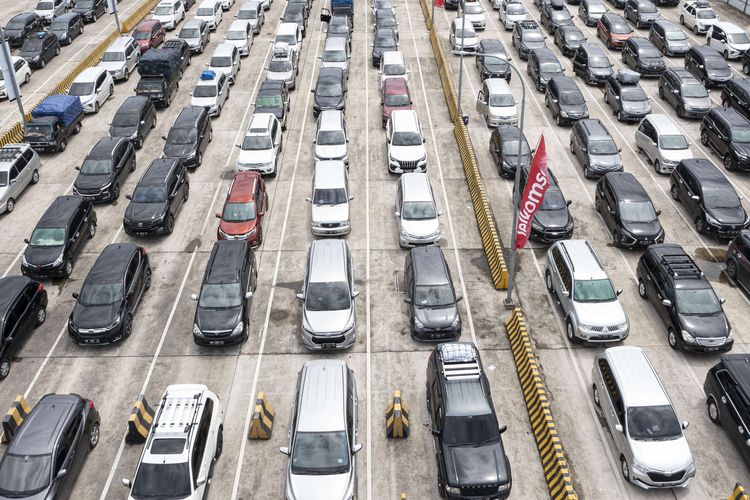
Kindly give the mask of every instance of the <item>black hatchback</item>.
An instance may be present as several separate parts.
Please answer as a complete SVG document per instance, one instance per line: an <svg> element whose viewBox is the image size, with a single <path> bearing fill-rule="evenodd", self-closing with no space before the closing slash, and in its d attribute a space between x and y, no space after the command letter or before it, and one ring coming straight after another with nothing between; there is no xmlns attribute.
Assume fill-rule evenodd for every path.
<svg viewBox="0 0 750 500"><path fill-rule="evenodd" d="M587 84L594 85L598 85L604 82L613 75L613 65L601 47L595 43L582 43L576 50L573 59L573 68L574 74L581 77Z"/></svg>
<svg viewBox="0 0 750 500"><path fill-rule="evenodd" d="M497 169L499 175L506 177L513 177L518 165L525 166L530 165L532 152L526 138L517 126L503 125L492 130L489 145L490 152ZM519 156L519 137L521 150Z"/></svg>
<svg viewBox="0 0 750 500"><path fill-rule="evenodd" d="M705 115L701 124L701 143L711 148L723 161L726 170L750 170L750 121L734 109L715 107Z"/></svg>
<svg viewBox="0 0 750 500"><path fill-rule="evenodd" d="M581 29L574 25L568 25L566 26L561 26L555 33L554 38L554 42L560 49L564 56L572 57L576 51L587 39Z"/></svg>
<svg viewBox="0 0 750 500"><path fill-rule="evenodd" d="M186 167L173 159L154 159L138 182L132 195L125 195L130 202L123 217L123 225L126 234L143 236L161 233L171 234L174 229L176 216L189 196L189 183Z"/></svg>
<svg viewBox="0 0 750 500"><path fill-rule="evenodd" d="M166 142L163 149L162 158L175 159L188 168L194 168L201 165L204 152L212 140L212 126L207 108L200 106L188 106L183 108L175 120L167 136L161 136Z"/></svg>
<svg viewBox="0 0 750 500"><path fill-rule="evenodd" d="M21 271L26 276L39 279L66 277L72 273L75 261L82 250L86 240L94 237L97 227L97 219L92 202L73 195L57 197L41 217L33 231L30 239L24 240L27 245L22 258Z"/></svg>
<svg viewBox="0 0 750 500"><path fill-rule="evenodd" d="M110 124L109 133L110 137L123 137L129 140L134 145L135 149L142 149L145 138L156 125L157 120L155 107L152 101L147 96L129 96L120 106L114 116Z"/></svg>
<svg viewBox="0 0 750 500"><path fill-rule="evenodd" d="M23 43L18 55L26 60L32 69L45 68L46 64L59 54L61 50L60 43L56 35L51 32L40 31L29 36Z"/></svg>
<svg viewBox="0 0 750 500"><path fill-rule="evenodd" d="M105 345L128 338L132 332L134 316L145 291L149 289L151 284L151 270L147 253L144 248L130 243L115 243L109 245L102 251L89 272L80 291L72 293L77 302L68 320L68 332L72 341L79 345Z"/></svg>
<svg viewBox="0 0 750 500"><path fill-rule="evenodd" d="M85 158L81 166L76 167L79 173L73 185L73 193L83 198L94 202L115 201L119 198L121 186L129 174L136 170L136 157L133 145L130 141L122 137L104 137L95 144Z"/></svg>
<svg viewBox="0 0 750 500"><path fill-rule="evenodd" d="M44 323L46 316L46 309L48 301L46 290L41 283L23 276L10 276L0 279L0 381L8 376L12 360L36 327Z"/></svg>
<svg viewBox="0 0 750 500"><path fill-rule="evenodd" d="M43 22L40 16L33 12L23 12L16 15L10 19L4 28L4 34L11 48L16 48L21 47L26 39L33 33L43 30Z"/></svg>
<svg viewBox="0 0 750 500"><path fill-rule="evenodd" d="M604 91L604 100L612 109L616 116L618 121L623 122L639 122L642 118L651 113L651 107L650 98L645 92L639 83L640 75L629 70L619 70L616 75L613 75L607 78Z"/></svg>
<svg viewBox="0 0 750 500"><path fill-rule="evenodd" d="M611 233L614 246L630 248L646 246L664 241L665 234L659 220L660 211L655 209L650 198L645 190L633 174L626 172L611 172L606 174L598 181L595 192L595 208L602 218L606 227Z"/></svg>
<svg viewBox="0 0 750 500"><path fill-rule="evenodd" d="M343 69L339 67L325 67L320 70L315 88L310 91L314 93L313 104L313 114L316 118L320 112L326 110L339 110L344 112L346 107L346 95L347 93L346 80Z"/></svg>
<svg viewBox="0 0 750 500"><path fill-rule="evenodd" d="M61 45L67 45L71 44L73 40L83 33L84 27L83 18L77 12L69 12L54 18L49 28L49 30L57 36Z"/></svg>
<svg viewBox="0 0 750 500"><path fill-rule="evenodd" d="M585 99L583 95L575 82L572 78L565 76L554 76L550 80L547 86L545 94L545 104L550 110L558 126L562 126L568 124L572 124L581 119L588 118L589 114Z"/></svg>

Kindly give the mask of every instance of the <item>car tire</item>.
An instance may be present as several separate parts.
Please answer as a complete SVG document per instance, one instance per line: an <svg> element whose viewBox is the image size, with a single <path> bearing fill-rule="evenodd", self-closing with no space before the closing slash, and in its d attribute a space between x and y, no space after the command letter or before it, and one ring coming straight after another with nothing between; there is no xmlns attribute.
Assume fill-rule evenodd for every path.
<svg viewBox="0 0 750 500"><path fill-rule="evenodd" d="M115 201L118 200L120 193L120 187L119 182L117 182L113 185L111 195L111 201Z"/></svg>
<svg viewBox="0 0 750 500"><path fill-rule="evenodd" d="M126 67L124 71L123 78L123 80L127 81L129 78L130 72L129 74L129 69Z"/></svg>
<svg viewBox="0 0 750 500"><path fill-rule="evenodd" d="M618 111L617 112L617 119L620 123L621 122L625 121L625 117L622 112L622 110Z"/></svg>
<svg viewBox="0 0 750 500"><path fill-rule="evenodd" d="M679 19L680 24L682 25L686 24L684 22L684 17L682 14Z"/></svg>
<svg viewBox="0 0 750 500"><path fill-rule="evenodd" d="M200 152L199 151L196 157L196 166L201 166L202 164L202 153Z"/></svg>
<svg viewBox="0 0 750 500"><path fill-rule="evenodd" d="M562 118L559 112L555 117L556 124L561 127L563 126Z"/></svg>
<svg viewBox="0 0 750 500"><path fill-rule="evenodd" d="M545 284L548 291L551 295L555 294L554 288L550 271L546 269L545 276Z"/></svg>
<svg viewBox="0 0 750 500"><path fill-rule="evenodd" d="M696 36L699 35L699 31L698 27L694 25L692 31L693 29L693 32Z"/></svg>
<svg viewBox="0 0 750 500"><path fill-rule="evenodd" d="M645 300L647 300L647 294L645 284L641 278L639 278L638 281L638 293L641 298Z"/></svg>
<svg viewBox="0 0 750 500"><path fill-rule="evenodd" d="M724 56L725 60L729 60L729 54L727 50L726 49L723 53L723 58Z"/></svg>
<svg viewBox="0 0 750 500"><path fill-rule="evenodd" d="M737 264L735 260L731 258L727 260L726 265L726 271L728 276L734 280L736 280L737 276Z"/></svg>
<svg viewBox="0 0 750 500"><path fill-rule="evenodd" d="M579 341L578 337L575 334L574 330L573 325L570 319L566 319L566 335L568 339L571 343L578 343Z"/></svg>
<svg viewBox="0 0 750 500"><path fill-rule="evenodd" d="M223 426L220 426L217 438L216 450L215 457L213 458L217 459L221 456L223 449Z"/></svg>
<svg viewBox="0 0 750 500"><path fill-rule="evenodd" d="M66 261L64 271L65 276L69 276L73 273L74 265L72 259L70 259L70 258Z"/></svg>
<svg viewBox="0 0 750 500"><path fill-rule="evenodd" d="M669 345L672 349L677 350L677 339L675 331L670 327L667 332L668 342Z"/></svg>
<svg viewBox="0 0 750 500"><path fill-rule="evenodd" d="M731 156L728 152L724 157L723 162L724 166L727 171L731 171L736 170L736 162Z"/></svg>
<svg viewBox="0 0 750 500"><path fill-rule="evenodd" d="M626 481L630 482L630 473L629 466L624 456L620 456L621 473L623 477Z"/></svg>
<svg viewBox="0 0 750 500"><path fill-rule="evenodd" d="M681 106L677 106L676 111L677 116L681 118L685 118L685 112L683 107Z"/></svg>
<svg viewBox="0 0 750 500"><path fill-rule="evenodd" d="M210 131L209 129L209 134L208 138L209 142L212 142L213 137L213 133L212 128Z"/></svg>
<svg viewBox="0 0 750 500"><path fill-rule="evenodd" d="M151 129L155 128L157 123L157 118L155 114L154 116L151 123Z"/></svg>
<svg viewBox="0 0 750 500"><path fill-rule="evenodd" d="M174 230L175 224L175 219L173 214L170 214L167 219L165 225L165 231L167 234L171 234Z"/></svg>
<svg viewBox="0 0 750 500"><path fill-rule="evenodd" d="M703 218L699 216L695 219L694 223L696 231L700 234L704 234L706 229L705 226L705 222Z"/></svg>
<svg viewBox="0 0 750 500"><path fill-rule="evenodd" d="M6 379L10 371L11 363L10 359L6 357L3 357L0 361L0 380Z"/></svg>
<svg viewBox="0 0 750 500"><path fill-rule="evenodd" d="M62 139L59 146L58 150L59 152L63 152L66 150L67 146L67 141L66 139Z"/></svg>
<svg viewBox="0 0 750 500"><path fill-rule="evenodd" d="M46 67L46 61L42 58L39 64L42 69Z"/></svg>
<svg viewBox="0 0 750 500"><path fill-rule="evenodd" d="M82 125L80 121L79 123L77 123L73 131L74 134L79 134L82 127Z"/></svg>
<svg viewBox="0 0 750 500"><path fill-rule="evenodd" d="M89 445L90 449L94 449L98 444L100 437L100 423L94 422L91 428L89 438Z"/></svg>
<svg viewBox="0 0 750 500"><path fill-rule="evenodd" d="M655 160L653 165L656 173L659 174L661 173L661 166L659 160Z"/></svg>
<svg viewBox="0 0 750 500"><path fill-rule="evenodd" d="M617 248L621 247L622 243L622 237L619 231L615 230L612 235L613 242L613 246Z"/></svg>
<svg viewBox="0 0 750 500"><path fill-rule="evenodd" d="M605 90L604 95L604 102L608 104L609 104L609 101L608 94Z"/></svg>
<svg viewBox="0 0 750 500"><path fill-rule="evenodd" d="M720 416L720 410L718 405L716 401L713 396L709 396L707 402L707 411L709 418L713 423L717 425L721 425Z"/></svg>
<svg viewBox="0 0 750 500"><path fill-rule="evenodd" d="M152 284L152 271L150 267L147 267L144 272L144 290L149 290Z"/></svg>
<svg viewBox="0 0 750 500"><path fill-rule="evenodd" d="M6 204L6 212L9 213L13 212L13 211L15 207L15 201L13 198L9 198Z"/></svg>
<svg viewBox="0 0 750 500"><path fill-rule="evenodd" d="M32 174L31 181L29 181L33 184L37 184L38 183L40 178L38 170L34 170Z"/></svg>
<svg viewBox="0 0 750 500"><path fill-rule="evenodd" d="M588 164L585 164L583 170L584 177L587 179L591 179L592 178L590 169Z"/></svg>
<svg viewBox="0 0 750 500"><path fill-rule="evenodd" d="M679 194L677 186L673 184L670 188L670 192L671 196L674 200L679 202Z"/></svg>
<svg viewBox="0 0 750 500"><path fill-rule="evenodd" d="M592 385L592 398L596 407L601 409L601 402L599 394L596 385Z"/></svg>
<svg viewBox="0 0 750 500"><path fill-rule="evenodd" d="M37 326L42 325L46 320L46 306L40 305L39 309L37 310L36 321Z"/></svg>
<svg viewBox="0 0 750 500"><path fill-rule="evenodd" d="M702 145L707 147L709 145L709 141L707 132L704 130L702 130L700 134L700 140Z"/></svg>
<svg viewBox="0 0 750 500"><path fill-rule="evenodd" d="M100 105L98 101L96 101L95 104L94 109L94 113L96 114L98 113L100 109Z"/></svg>
<svg viewBox="0 0 750 500"><path fill-rule="evenodd" d="M143 136L139 134L136 141L135 145L135 149L139 150L142 149L144 141L144 140ZM133 168L130 170L132 171L135 169Z"/></svg>
<svg viewBox="0 0 750 500"><path fill-rule="evenodd" d="M95 234L96 236L97 229L97 225L94 221L89 227L88 234L90 239L94 238Z"/></svg>
<svg viewBox="0 0 750 500"><path fill-rule="evenodd" d="M24 83L28 83L29 82L31 78L31 74L27 72L24 78Z"/></svg>
<svg viewBox="0 0 750 500"><path fill-rule="evenodd" d="M132 327L133 319L132 314L128 313L125 318L125 319L123 323L123 331L122 338L123 340L129 337L132 333Z"/></svg>
<svg viewBox="0 0 750 500"><path fill-rule="evenodd" d="M602 212L601 211L601 204L600 200L598 196L597 195L594 199L595 211L598 213Z"/></svg>

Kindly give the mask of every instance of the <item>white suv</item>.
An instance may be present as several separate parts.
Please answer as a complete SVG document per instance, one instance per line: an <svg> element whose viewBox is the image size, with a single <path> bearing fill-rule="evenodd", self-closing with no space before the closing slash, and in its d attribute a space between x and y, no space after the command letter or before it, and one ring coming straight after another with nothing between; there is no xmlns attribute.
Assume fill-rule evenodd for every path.
<svg viewBox="0 0 750 500"><path fill-rule="evenodd" d="M386 126L386 135L388 155L388 170L392 173L401 173L410 171L425 172L427 167L423 131L415 110L393 110Z"/></svg>
<svg viewBox="0 0 750 500"><path fill-rule="evenodd" d="M175 29L178 23L184 19L185 15L185 10L182 0L162 0L155 8L153 11L152 19L160 21L167 31Z"/></svg>
<svg viewBox="0 0 750 500"><path fill-rule="evenodd" d="M697 36L700 33L706 33L710 27L720 21L713 8L709 7L708 1L686 1L683 5L680 14L680 24L690 27Z"/></svg>
<svg viewBox="0 0 750 500"><path fill-rule="evenodd" d="M316 161L327 160L342 160L348 168L349 161L348 148L349 137L348 137L346 123L343 112L339 110L325 110L320 113L317 122L316 136L314 140L315 146L314 156Z"/></svg>
<svg viewBox="0 0 750 500"><path fill-rule="evenodd" d="M129 499L152 498L177 498L195 500L204 498L214 463L221 454L223 446L223 411L220 399L203 384L178 384L168 386L159 404L133 480L123 479L121 483L130 489Z"/></svg>
<svg viewBox="0 0 750 500"><path fill-rule="evenodd" d="M723 55L725 59L740 59L746 51L750 50L750 37L746 32L736 25L728 22L718 22L709 28L706 35L706 43Z"/></svg>
<svg viewBox="0 0 750 500"><path fill-rule="evenodd" d="M140 59L141 52L134 38L130 36L122 36L115 39L109 46L103 54L98 66L107 70L112 76L114 80L127 80L138 64Z"/></svg>
<svg viewBox="0 0 750 500"><path fill-rule="evenodd" d="M68 95L79 96L84 112L89 113L98 113L101 105L114 95L114 82L111 74L104 68L96 66L84 70L74 79L68 92Z"/></svg>
<svg viewBox="0 0 750 500"><path fill-rule="evenodd" d="M265 175L275 176L277 171L277 162L283 147L281 126L275 115L271 113L255 113L251 119L241 144L236 145L240 150L235 168L240 171L256 171Z"/></svg>
<svg viewBox="0 0 750 500"><path fill-rule="evenodd" d="M16 81L19 87L29 82L31 78L31 70L27 61L19 56L12 56L12 60L15 73ZM8 92L4 78L0 72L0 99L8 98Z"/></svg>
<svg viewBox="0 0 750 500"><path fill-rule="evenodd" d="M194 90L190 93L191 99L191 106L201 106L207 108L209 116L220 116L226 100L229 96L230 86L228 77L223 74L217 74L209 69L202 72Z"/></svg>

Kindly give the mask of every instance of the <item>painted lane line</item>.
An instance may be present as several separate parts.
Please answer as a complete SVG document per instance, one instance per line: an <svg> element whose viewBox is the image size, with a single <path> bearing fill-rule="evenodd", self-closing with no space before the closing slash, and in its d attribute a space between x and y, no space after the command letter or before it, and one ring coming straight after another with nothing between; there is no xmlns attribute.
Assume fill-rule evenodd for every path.
<svg viewBox="0 0 750 500"><path fill-rule="evenodd" d="M364 42L364 51L365 109L365 208L366 254L366 282L365 286L366 306L366 413L367 417L366 450L367 475L366 484L366 500L372 500L372 423L373 419L372 410L372 380L371 317L371 297L370 282L371 278L370 253L370 201L369 178L370 169L369 154L369 84L368 71L369 67L368 40L368 14L369 8L365 5Z"/></svg>

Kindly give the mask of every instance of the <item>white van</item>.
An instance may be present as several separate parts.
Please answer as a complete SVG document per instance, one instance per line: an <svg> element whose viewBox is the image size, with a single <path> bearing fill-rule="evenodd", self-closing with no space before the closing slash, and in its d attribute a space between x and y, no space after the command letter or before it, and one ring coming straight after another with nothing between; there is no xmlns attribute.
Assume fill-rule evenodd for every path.
<svg viewBox="0 0 750 500"><path fill-rule="evenodd" d="M211 31L215 31L219 23L222 21L223 17L222 5L220 0L204 0L198 7L194 18L196 19L205 21L208 25Z"/></svg>
<svg viewBox="0 0 750 500"><path fill-rule="evenodd" d="M224 39L229 43L234 45L238 49L240 56L248 56L252 46L253 40L253 30L251 25L247 22L243 20L234 20L230 26Z"/></svg>
<svg viewBox="0 0 750 500"><path fill-rule="evenodd" d="M241 67L239 51L233 43L225 42L217 46L208 65L208 69L227 75L233 85L237 74Z"/></svg>
<svg viewBox="0 0 750 500"><path fill-rule="evenodd" d="M389 78L402 78L408 82L408 75L409 71L407 71L402 51L387 51L382 54L379 73L380 75L381 91L383 87L385 80Z"/></svg>
<svg viewBox="0 0 750 500"><path fill-rule="evenodd" d="M52 22L54 18L63 14L66 12L67 8L66 0L40 0L37 4L34 10L34 13L41 17L43 22L48 24Z"/></svg>
<svg viewBox="0 0 750 500"><path fill-rule="evenodd" d="M438 218L442 213L437 207L427 173L409 172L403 174L399 179L394 215L398 218L399 238L399 243L402 248L438 243L441 238L441 231Z"/></svg>
<svg viewBox="0 0 750 500"><path fill-rule="evenodd" d="M296 23L283 22L278 25L274 41L274 45L281 44L285 44L295 55L296 60L302 49L302 34L301 27Z"/></svg>
<svg viewBox="0 0 750 500"><path fill-rule="evenodd" d="M671 173L681 160L693 158L693 153L690 148L690 143L687 137L674 121L668 115L651 113L642 119L635 133L635 138L638 151L646 156L647 161L652 163L656 172L666 174Z"/></svg>
<svg viewBox="0 0 750 500"><path fill-rule="evenodd" d="M157 4L152 13L152 19L160 21L166 30L174 30L179 22L183 20L185 16L185 10L182 0L162 0Z"/></svg>
<svg viewBox="0 0 750 500"><path fill-rule="evenodd" d="M481 114L485 119L486 125L493 128L503 125L516 125L518 122L518 113L516 103L509 86L507 82L504 78L488 78L483 81L482 86L477 96L476 105L477 112Z"/></svg>
<svg viewBox="0 0 750 500"><path fill-rule="evenodd" d="M68 95L74 95L79 97L85 113L98 113L101 105L114 95L114 82L112 77L106 69L96 66L97 67L88 68L83 71L74 79L68 92Z"/></svg>
<svg viewBox="0 0 750 500"><path fill-rule="evenodd" d="M311 204L311 230L313 235L320 236L349 234L351 228L350 213L350 201L354 198L350 193L348 180L347 169L342 161L320 161L315 163L312 187L312 196L306 200Z"/></svg>
<svg viewBox="0 0 750 500"><path fill-rule="evenodd" d="M725 59L739 59L746 51L750 50L750 36L742 29L733 23L725 22L717 22L708 29L706 36L707 45L713 48L723 55Z"/></svg>

